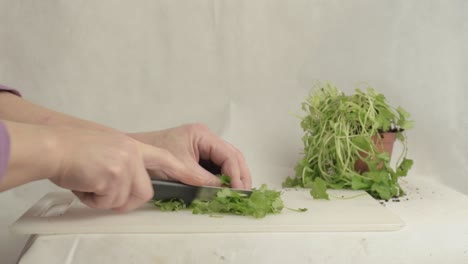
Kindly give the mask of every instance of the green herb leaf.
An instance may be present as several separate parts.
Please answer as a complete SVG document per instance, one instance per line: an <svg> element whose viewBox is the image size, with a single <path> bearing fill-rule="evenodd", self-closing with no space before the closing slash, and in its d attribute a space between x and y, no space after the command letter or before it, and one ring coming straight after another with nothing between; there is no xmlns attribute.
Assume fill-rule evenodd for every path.
<svg viewBox="0 0 468 264"><path fill-rule="evenodd" d="M352 187L350 187L354 190L365 190L369 189L371 185L369 181L366 181L359 176L354 176L352 179Z"/></svg>
<svg viewBox="0 0 468 264"><path fill-rule="evenodd" d="M396 174L398 176L406 176L408 172L411 168L413 165L413 160L409 159L404 159L398 168L397 167Z"/></svg>
<svg viewBox="0 0 468 264"><path fill-rule="evenodd" d="M410 118L410 114L402 108L400 107L399 106L396 110L399 116L399 120L397 124L399 126L404 130L407 130L413 128L414 124L413 125L413 121L408 120L409 116Z"/></svg>
<svg viewBox="0 0 468 264"><path fill-rule="evenodd" d="M285 188L289 188L299 186L301 183L300 179L296 178L287 177L285 181L282 183L282 187Z"/></svg>
<svg viewBox="0 0 468 264"><path fill-rule="evenodd" d="M227 175L223 174L222 173L219 177L221 182L221 185L224 187L231 187L231 177Z"/></svg>
<svg viewBox="0 0 468 264"><path fill-rule="evenodd" d="M178 199L172 199L164 201L160 200L156 201L152 201L154 206L158 208L162 211L178 211L183 209L186 208L186 205L182 200Z"/></svg>
<svg viewBox="0 0 468 264"><path fill-rule="evenodd" d="M286 209L297 212L305 212L309 210L306 208L299 208L297 209L286 207Z"/></svg>
<svg viewBox="0 0 468 264"><path fill-rule="evenodd" d="M326 191L327 191L327 186L326 182L322 179L321 178L317 178L313 181L312 185L311 190L310 192L314 199L329 199L329 197Z"/></svg>
<svg viewBox="0 0 468 264"><path fill-rule="evenodd" d="M373 192L376 192L381 199L387 200L393 197L392 196L392 195L389 188L385 185L380 183L374 183L371 188L372 193Z"/></svg>
<svg viewBox="0 0 468 264"><path fill-rule="evenodd" d="M351 142L360 150L369 150L371 146L370 141L364 136L356 136L351 139Z"/></svg>

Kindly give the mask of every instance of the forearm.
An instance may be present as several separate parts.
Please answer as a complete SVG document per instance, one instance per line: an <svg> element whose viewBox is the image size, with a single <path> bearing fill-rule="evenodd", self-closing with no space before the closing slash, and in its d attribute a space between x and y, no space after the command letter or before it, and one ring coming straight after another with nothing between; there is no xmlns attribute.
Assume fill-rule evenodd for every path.
<svg viewBox="0 0 468 264"><path fill-rule="evenodd" d="M8 120L15 122L39 125L53 125L74 127L79 128L113 132L117 132L117 130L100 124L74 117L37 105L29 101L7 92L0 92L0 119Z"/></svg>
<svg viewBox="0 0 468 264"><path fill-rule="evenodd" d="M67 115L41 106L8 92L0 92L0 119L7 120L14 122L43 126L63 126L91 130L96 130L115 133L123 133L117 130L97 123ZM155 136L150 133L127 133L127 135L141 142L148 144L154 143L154 138Z"/></svg>
<svg viewBox="0 0 468 264"><path fill-rule="evenodd" d="M3 121L10 137L10 146L9 159L7 169L0 183L0 192L32 181L53 177L59 170L60 151L58 137L51 128L44 126L25 124L8 121Z"/></svg>

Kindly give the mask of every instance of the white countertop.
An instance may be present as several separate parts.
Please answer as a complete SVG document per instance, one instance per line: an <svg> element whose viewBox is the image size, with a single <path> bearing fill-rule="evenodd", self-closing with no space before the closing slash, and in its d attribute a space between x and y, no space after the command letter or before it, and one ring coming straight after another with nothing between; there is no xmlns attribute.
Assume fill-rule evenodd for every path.
<svg viewBox="0 0 468 264"><path fill-rule="evenodd" d="M298 263L455 263L468 263L468 197L440 184L434 180L415 177L402 184L408 195L396 201L383 202L385 206L403 219L407 225L403 230L394 232L326 232L304 233L261 233L217 234L156 234L138 235L134 234L108 235L67 235L37 236L32 244L20 260L21 264L38 263L111 263L191 263L277 263L281 262Z"/></svg>

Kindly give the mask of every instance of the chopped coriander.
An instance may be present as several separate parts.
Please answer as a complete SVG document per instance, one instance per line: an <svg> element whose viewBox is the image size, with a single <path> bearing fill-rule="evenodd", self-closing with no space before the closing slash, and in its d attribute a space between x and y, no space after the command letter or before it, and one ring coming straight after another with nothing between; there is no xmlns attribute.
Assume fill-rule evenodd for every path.
<svg viewBox="0 0 468 264"><path fill-rule="evenodd" d="M202 214L225 213L248 216L252 216L256 218L262 218L269 214L275 214L280 213L283 208L283 202L281 198L281 193L278 191L268 189L266 185L262 185L259 189L253 189L250 196L235 191L227 188L221 189L213 200L209 201L194 200L190 206L194 214Z"/></svg>
<svg viewBox="0 0 468 264"><path fill-rule="evenodd" d="M300 208L296 209L287 207L285 207L286 209L297 212L305 212L309 210L306 208Z"/></svg>
<svg viewBox="0 0 468 264"><path fill-rule="evenodd" d="M178 211L186 208L186 205L182 200L178 199L169 199L171 200L164 201L160 200L156 201L152 201L153 205L158 208L162 211Z"/></svg>
<svg viewBox="0 0 468 264"><path fill-rule="evenodd" d="M188 206L181 200L153 201L154 205L163 211L176 211L187 208L187 209L191 209L193 214L208 214L213 217L221 217L223 216L218 214L231 214L247 216L252 216L256 218L262 218L269 214L277 214L281 212L284 206L281 197L281 192L268 189L266 185L262 185L259 189L254 188L250 196L247 195L228 188L223 188L218 191L216 197L210 201L195 200Z"/></svg>
<svg viewBox="0 0 468 264"><path fill-rule="evenodd" d="M321 178L317 178L312 182L311 187L311 192L310 190L311 196L315 199L329 199L328 193L326 192L327 188L327 183Z"/></svg>
<svg viewBox="0 0 468 264"><path fill-rule="evenodd" d="M227 175L223 174L222 173L219 177L221 182L221 185L224 187L231 187L231 177Z"/></svg>

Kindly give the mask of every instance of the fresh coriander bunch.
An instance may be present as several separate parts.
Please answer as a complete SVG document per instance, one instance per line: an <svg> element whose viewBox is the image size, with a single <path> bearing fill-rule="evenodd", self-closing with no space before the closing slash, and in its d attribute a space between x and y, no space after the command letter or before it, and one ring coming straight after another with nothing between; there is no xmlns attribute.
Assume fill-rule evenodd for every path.
<svg viewBox="0 0 468 264"><path fill-rule="evenodd" d="M301 126L304 132L302 139L304 146L303 158L297 164L295 170L295 178L288 177L283 184L284 187L293 187L298 186L311 188L311 194L316 198L323 198L328 199L326 188L364 190L376 198L387 199L405 194L398 183L399 177L406 176L414 161L406 158L407 152L407 138L404 132L412 127L413 123L409 118L409 113L400 107L395 108L391 106L383 95L376 92L373 88L368 86L366 90L356 89L354 95L346 95L332 84L328 83L317 83L311 93L302 104L302 110L306 113L301 119ZM398 141L402 142L403 148L395 167L390 166L390 153L384 150L384 137L386 133L393 133ZM359 169L358 163L365 163L365 169Z"/></svg>

